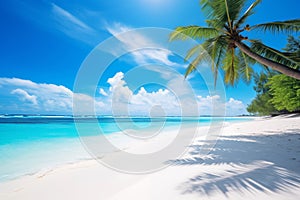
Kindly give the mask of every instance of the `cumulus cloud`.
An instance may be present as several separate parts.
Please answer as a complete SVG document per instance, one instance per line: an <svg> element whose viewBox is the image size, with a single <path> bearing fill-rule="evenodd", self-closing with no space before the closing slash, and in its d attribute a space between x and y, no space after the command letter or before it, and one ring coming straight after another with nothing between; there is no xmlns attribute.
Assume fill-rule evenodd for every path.
<svg viewBox="0 0 300 200"><path fill-rule="evenodd" d="M71 114L73 105L73 98L78 99L84 104L95 105L95 107L100 107L104 104L100 101L96 101L94 98L84 94L78 94L74 93L69 89L64 86L60 85L41 83L36 83L32 81L15 78L0 78L1 96L5 96L6 100L7 107L10 107L10 105L15 104L15 109L11 112L17 112L20 110L28 112L43 113L52 113ZM24 101L28 102L35 106L34 110L31 109L24 105Z"/></svg>
<svg viewBox="0 0 300 200"><path fill-rule="evenodd" d="M111 104L111 109L113 110L113 114L118 115L145 115L156 114L155 111L159 114L172 115L198 115L196 114L205 115L222 115L226 114L230 116L244 114L246 113L246 107L241 101L231 98L227 101L223 100L219 95L197 96L194 94L189 85L183 84L183 78L175 75L173 79L166 84L167 88L149 92L145 87L140 87L136 94L128 87L124 77L125 76L123 72L119 72L107 80L107 82L110 86L108 95L106 101L105 101L107 105Z"/></svg>
<svg viewBox="0 0 300 200"><path fill-rule="evenodd" d="M167 115L175 115L175 114L179 115L180 113L180 105L174 94L172 94L169 90L165 89L160 89L156 91L152 92L147 92L147 90L143 87L141 87L137 94L133 95L130 102L132 112L133 112L137 113L142 111L150 115L160 115L158 114Z"/></svg>
<svg viewBox="0 0 300 200"><path fill-rule="evenodd" d="M130 115L128 114L137 115L148 115L153 114L158 115L158 113L152 113L154 112L153 108L155 107L157 112L161 113L161 110L157 109L159 107L164 110L163 113L171 115L176 113L178 114L180 110L178 104L178 102L174 94L172 94L169 90L165 89L160 89L156 91L149 92L142 86L135 95L132 90L131 91L124 79L124 73L118 71L113 77L108 79L107 81L110 85L109 94L113 112L116 115Z"/></svg>
<svg viewBox="0 0 300 200"><path fill-rule="evenodd" d="M207 97L198 96L198 102L199 110L201 115L221 115L225 114L228 116L234 116L243 114L247 114L246 110L246 106L241 102L243 101L235 100L234 98L230 98L227 102L222 101L219 95L214 95L212 96L205 96Z"/></svg>
<svg viewBox="0 0 300 200"><path fill-rule="evenodd" d="M166 88L161 88L155 91L149 91L144 87L140 87L136 93L131 90L124 79L124 72L119 72L107 80L110 87L107 91L99 90L101 97L94 97L83 94L75 93L64 86L60 85L41 83L36 83L32 81L15 78L0 78L0 95L3 101L1 108L12 109L9 111L14 113L21 112L40 114L46 113L67 114L72 114L72 109L76 109L76 114L94 114L94 109L97 114L132 115L154 115L158 116L165 115L191 115L199 113L201 115L215 115L222 114L222 110L226 109L226 114L230 116L238 115L247 113L246 108L242 101L232 98L224 102L219 95L207 96L195 96L187 87L182 87L182 80L178 77L172 81L166 84ZM76 103L74 108L73 99Z"/></svg>
<svg viewBox="0 0 300 200"><path fill-rule="evenodd" d="M30 95L24 90L18 88L18 89L13 90L12 89L11 94L17 94L20 98L22 101L26 101L32 103L33 105L37 105L38 104L37 99L38 98L34 95Z"/></svg>
<svg viewBox="0 0 300 200"><path fill-rule="evenodd" d="M109 91L112 93L112 101L116 103L128 103L133 93L126 84L126 82L122 79L124 78L124 74L121 72L119 72L115 74L114 77L108 79L107 81L110 85Z"/></svg>
<svg viewBox="0 0 300 200"><path fill-rule="evenodd" d="M228 102L226 102L226 105L227 115L234 116L236 115L247 114L246 107L243 103L243 102L239 100L235 100L234 98L230 98Z"/></svg>

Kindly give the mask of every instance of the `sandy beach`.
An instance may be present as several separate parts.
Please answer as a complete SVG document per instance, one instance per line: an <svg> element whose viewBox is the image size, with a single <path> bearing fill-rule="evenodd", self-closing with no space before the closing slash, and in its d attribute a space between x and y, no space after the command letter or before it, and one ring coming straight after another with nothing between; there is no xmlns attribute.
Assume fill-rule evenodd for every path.
<svg viewBox="0 0 300 200"><path fill-rule="evenodd" d="M171 166L150 174L137 175L121 173L110 169L93 160L84 161L66 165L47 171L42 171L36 174L22 177L15 180L0 183L0 199L7 200L20 199L25 200L70 199L74 200L85 199L91 200L96 199L144 199L218 199L298 199L300 195L300 116L289 115L270 118L260 118L252 121L230 124L224 127L222 133L212 151L207 155L200 155L199 150L209 143L200 136L190 145L186 154L180 158L170 158ZM149 148L149 145L134 147L137 148Z"/></svg>

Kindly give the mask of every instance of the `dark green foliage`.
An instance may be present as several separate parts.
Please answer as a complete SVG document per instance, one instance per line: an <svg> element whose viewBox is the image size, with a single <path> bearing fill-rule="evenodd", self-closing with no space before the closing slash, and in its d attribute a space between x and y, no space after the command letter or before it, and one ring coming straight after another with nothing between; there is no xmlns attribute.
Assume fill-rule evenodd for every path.
<svg viewBox="0 0 300 200"><path fill-rule="evenodd" d="M292 36L288 36L288 43L284 49L282 49L288 52L300 52L300 36L298 36L298 39L297 39Z"/></svg>
<svg viewBox="0 0 300 200"><path fill-rule="evenodd" d="M270 78L270 79L267 85L270 87L270 93L273 97L270 101L275 107L278 110L286 110L290 112L300 111L300 81L281 74L280 75L276 75Z"/></svg>
<svg viewBox="0 0 300 200"><path fill-rule="evenodd" d="M255 84L254 89L257 93L256 97L247 108L247 112L260 115L267 115L274 114L278 113L278 111L270 101L273 97L269 91L270 91L270 85L266 84L268 83L268 78L272 76L275 73L271 72L268 74L263 73L259 74L255 74L254 77Z"/></svg>
<svg viewBox="0 0 300 200"><path fill-rule="evenodd" d="M253 114L266 115L275 114L279 112L300 112L300 80L295 79L282 74L276 74L273 72L271 72L267 74L262 73L258 75L257 73L254 78L255 82L254 90L258 93L256 97L247 108L248 112ZM286 55L293 55L300 54L300 36L298 40L291 36L288 36L288 44L284 50L287 51ZM299 56L294 57L299 59Z"/></svg>
<svg viewBox="0 0 300 200"><path fill-rule="evenodd" d="M250 113L257 115L263 116L268 115L277 114L278 112L274 106L269 102L272 98L272 96L268 93L264 93L266 94L257 95L257 97L252 101L250 105L248 105L247 110Z"/></svg>
<svg viewBox="0 0 300 200"><path fill-rule="evenodd" d="M284 49L283 50L287 51L289 55L289 58L299 63L300 63L300 37L299 35L297 40L296 38L292 36L288 36L288 43Z"/></svg>

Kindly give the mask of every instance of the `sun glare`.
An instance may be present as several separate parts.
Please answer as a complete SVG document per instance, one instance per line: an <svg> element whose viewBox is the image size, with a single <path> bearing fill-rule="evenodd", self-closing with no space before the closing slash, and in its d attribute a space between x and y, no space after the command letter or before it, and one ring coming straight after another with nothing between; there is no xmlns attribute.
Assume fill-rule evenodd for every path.
<svg viewBox="0 0 300 200"><path fill-rule="evenodd" d="M144 0L145 4L157 7L162 6L167 4L169 0Z"/></svg>

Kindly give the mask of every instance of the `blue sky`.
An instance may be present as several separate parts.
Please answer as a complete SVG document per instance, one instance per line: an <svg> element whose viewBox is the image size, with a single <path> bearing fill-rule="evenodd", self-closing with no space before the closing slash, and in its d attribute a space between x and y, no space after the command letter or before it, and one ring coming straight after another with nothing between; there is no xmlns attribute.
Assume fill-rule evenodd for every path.
<svg viewBox="0 0 300 200"><path fill-rule="evenodd" d="M69 1L63 0L50 1L46 0L12 0L0 2L0 22L2 27L0 34L1 49L0 60L0 113L26 113L49 114L63 114L70 113L72 107L71 96L74 95L73 86L77 73L83 61L94 48L101 42L125 30L147 27L158 27L172 29L178 26L189 25L205 25L204 17L201 12L198 0L112 0L108 1L80 0ZM153 84L145 85L146 93L140 87L133 90L135 80L126 78L126 73L134 66L141 64L137 60L137 55L131 55L117 60L103 76L97 88L99 92L95 98L88 94L76 94L98 105L100 110L104 110L108 115L110 110L105 110L111 101L109 97L113 87L121 88L120 92L126 92L134 98L144 98L144 105L148 101L152 102L161 99L174 100L172 96L167 94L168 90L164 87ZM248 23L252 24L271 21L299 18L299 0L287 0L283 2L278 0L270 1L265 0L256 8L256 14L251 17ZM241 82L236 87L226 87L226 108L233 110L232 115L245 113L245 108L254 97L253 84L247 85ZM286 45L286 36L252 33L251 38L259 37L267 44L280 49ZM185 80L192 84L200 104L215 98L204 92L205 88L197 76ZM150 56L148 60L152 59L163 62L167 60L172 61L171 54L160 52L166 58L158 58L146 51L145 56ZM140 107L132 113L144 113L144 107ZM108 83L109 78L114 78L119 83ZM173 58L179 65L185 66L179 59ZM179 73L184 73L183 67L178 69ZM132 45L123 41L125 45ZM122 42L122 37L117 40Z"/></svg>

